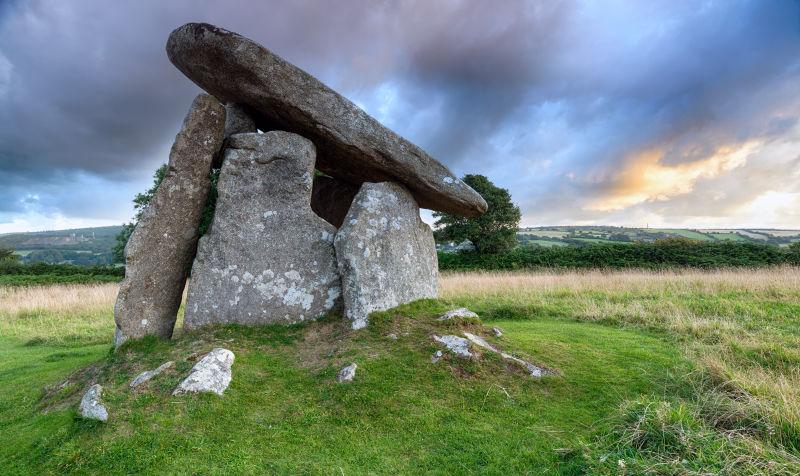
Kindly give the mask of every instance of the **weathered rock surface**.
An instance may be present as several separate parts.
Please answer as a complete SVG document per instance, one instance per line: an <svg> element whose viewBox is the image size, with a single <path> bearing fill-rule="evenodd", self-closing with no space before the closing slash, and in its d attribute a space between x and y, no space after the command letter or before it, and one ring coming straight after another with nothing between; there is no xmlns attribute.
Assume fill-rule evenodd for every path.
<svg viewBox="0 0 800 476"><path fill-rule="evenodd" d="M194 101L171 150L167 173L131 236L125 249L126 275L120 286L114 312L117 329L114 345L119 346L126 338L136 338L151 334L171 338L191 261L195 254L198 237L198 230L210 185L209 174L214 156L222 144L225 120L225 109L215 98L201 93Z"/></svg>
<svg viewBox="0 0 800 476"><path fill-rule="evenodd" d="M232 103L230 104L226 104L226 115L224 136L229 137L235 134L246 133L252 133L257 132L257 128L253 119L244 106Z"/></svg>
<svg viewBox="0 0 800 476"><path fill-rule="evenodd" d="M341 288L333 243L336 229L311 211L310 202L315 151L311 142L297 135L280 131L274 131L263 134L240 134L229 137L218 184L218 197L214 219L210 230L200 241L190 283L183 328L194 329L211 323L235 323L254 325L278 322L291 323L317 318L332 310L340 301Z"/></svg>
<svg viewBox="0 0 800 476"><path fill-rule="evenodd" d="M351 363L351 364L342 368L339 372L337 376L337 383L344 383L353 381L356 373L357 367L357 363Z"/></svg>
<svg viewBox="0 0 800 476"><path fill-rule="evenodd" d="M459 357L464 358L471 358L475 355L469 350L469 342L467 339L453 335L448 335L440 336L434 335L433 337L434 341L443 344L450 352Z"/></svg>
<svg viewBox="0 0 800 476"><path fill-rule="evenodd" d="M314 178L311 202L312 210L318 215L333 225L338 228L341 226L354 198L359 191L359 187L330 177L320 176L315 176Z"/></svg>
<svg viewBox="0 0 800 476"><path fill-rule="evenodd" d="M87 391L82 398L78 410L79 414L82 418L100 421L104 422L108 420L108 412L106 408L102 403L102 394L103 388L98 384L93 384Z"/></svg>
<svg viewBox="0 0 800 476"><path fill-rule="evenodd" d="M435 364L439 362L443 356L443 354L441 350L437 350L431 357L431 362Z"/></svg>
<svg viewBox="0 0 800 476"><path fill-rule="evenodd" d="M471 311L466 308L458 308L449 311L441 315L437 320L442 321L457 319L479 319L479 315Z"/></svg>
<svg viewBox="0 0 800 476"><path fill-rule="evenodd" d="M227 138L235 134L257 132L257 128L253 119L246 107L238 104L228 104L224 106L226 111L225 121L224 138ZM222 164L224 154L224 150L221 149L215 156L213 164L213 168L220 168Z"/></svg>
<svg viewBox="0 0 800 476"><path fill-rule="evenodd" d="M256 121L259 128L264 131L278 129L297 133L312 140L320 151L317 168L330 175L355 184L366 182L397 181L406 185L422 207L473 217L486 211L487 205L480 195L456 177L443 165L416 146L385 127L358 107L307 73L275 55L260 45L235 33L205 23L189 23L172 32L166 46L167 54L174 65L196 84L226 102L244 104L258 114Z"/></svg>
<svg viewBox="0 0 800 476"><path fill-rule="evenodd" d="M438 264L434 240L431 230L419 217L419 208L410 193L399 184L387 183L365 183L355 198L342 226L336 234L335 244L339 270L342 279L345 313L355 330L367 326L369 313L387 309L422 298L436 298L438 289Z"/></svg>
<svg viewBox="0 0 800 476"><path fill-rule="evenodd" d="M492 327L492 329L491 329L493 333L496 337L501 337L503 334L502 330L500 328L496 327Z"/></svg>
<svg viewBox="0 0 800 476"><path fill-rule="evenodd" d="M483 348L499 354L504 360L508 360L524 368L529 373L531 377L538 378L547 375L552 375L552 372L547 369L538 366L512 355L504 352L489 344L486 340L481 337L468 332L464 332L465 337L471 342Z"/></svg>
<svg viewBox="0 0 800 476"><path fill-rule="evenodd" d="M135 388L142 384L147 382L164 371L170 368L174 365L174 361L168 361L161 365L155 369L143 372L136 376L129 384L130 388Z"/></svg>
<svg viewBox="0 0 800 476"><path fill-rule="evenodd" d="M232 351L222 348L215 348L201 359L192 369L188 377L180 383L178 387L174 390L173 395L179 395L187 393L214 393L221 396L229 385L232 379L232 367L235 357Z"/></svg>

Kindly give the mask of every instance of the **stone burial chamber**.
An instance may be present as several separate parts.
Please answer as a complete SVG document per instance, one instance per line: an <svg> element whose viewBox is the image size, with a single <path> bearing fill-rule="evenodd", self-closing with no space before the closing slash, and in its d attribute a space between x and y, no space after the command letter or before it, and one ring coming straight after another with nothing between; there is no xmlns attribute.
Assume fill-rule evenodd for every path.
<svg viewBox="0 0 800 476"><path fill-rule="evenodd" d="M177 29L168 37L167 54L175 66L209 94L201 94L193 103L170 153L169 170L126 246L126 273L115 305L116 343L152 334L170 339L190 270L184 327L192 330L206 325L232 323L251 325L306 322L340 309L355 330L367 326L369 314L418 299L436 297L438 268L432 231L419 217L419 206L472 218L487 210L483 198L420 148L390 130L312 76L242 36L211 25L190 23ZM198 241L198 229L210 187L210 171L220 168L215 212L209 231Z"/></svg>

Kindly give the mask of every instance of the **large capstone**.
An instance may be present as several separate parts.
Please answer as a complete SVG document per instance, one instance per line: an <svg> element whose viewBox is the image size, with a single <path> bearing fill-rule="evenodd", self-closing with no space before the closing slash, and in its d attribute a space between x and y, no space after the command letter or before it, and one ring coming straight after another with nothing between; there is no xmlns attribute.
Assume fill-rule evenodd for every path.
<svg viewBox="0 0 800 476"><path fill-rule="evenodd" d="M174 65L199 86L224 101L245 105L257 114L256 125L262 130L287 130L311 139L320 151L316 167L329 175L357 185L366 182L397 181L408 187L421 207L472 217L482 214L488 207L479 194L452 174L447 168L418 147L382 125L358 107L307 73L277 56L262 46L235 33L205 23L189 23L173 31L167 43L167 54Z"/></svg>
<svg viewBox="0 0 800 476"><path fill-rule="evenodd" d="M395 183L363 183L336 237L335 242L339 270L342 277L345 314L355 330L366 326L370 312L384 310L419 299L436 297L438 288L438 265L434 239L431 230L420 218L418 205L410 193L402 186Z"/></svg>
<svg viewBox="0 0 800 476"><path fill-rule="evenodd" d="M117 346L127 339L153 334L166 338L171 337L182 297L188 270L195 254L203 208L209 191L211 163L222 143L225 121L225 107L212 96L202 94L195 99L171 150L167 172L131 236L125 249L126 272L116 302L114 313L117 330L115 341Z"/></svg>
<svg viewBox="0 0 800 476"><path fill-rule="evenodd" d="M263 134L253 133L233 135L228 140L218 184L218 196L215 214L210 231L200 240L190 282L183 327L190 329L213 323L236 323L254 325L278 322L293 323L317 318L332 310L339 303L341 291L333 241L337 229L311 211L310 202L316 149L311 142L295 134L278 131Z"/></svg>

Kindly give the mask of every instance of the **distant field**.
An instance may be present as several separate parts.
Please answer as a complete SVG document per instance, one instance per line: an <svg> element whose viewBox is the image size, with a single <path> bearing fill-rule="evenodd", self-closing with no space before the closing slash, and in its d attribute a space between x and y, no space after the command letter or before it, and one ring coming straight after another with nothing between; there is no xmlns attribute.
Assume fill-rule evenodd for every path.
<svg viewBox="0 0 800 476"><path fill-rule="evenodd" d="M601 226L561 226L555 227L523 228L518 232L518 240L524 244L538 244L535 240L543 239L549 241L555 241L570 245L577 246L594 243L617 242L650 242L667 238L684 238L701 241L730 241L762 243L772 244L778 246L787 246L793 242L800 241L800 230L761 230L739 229L684 229L632 228Z"/></svg>

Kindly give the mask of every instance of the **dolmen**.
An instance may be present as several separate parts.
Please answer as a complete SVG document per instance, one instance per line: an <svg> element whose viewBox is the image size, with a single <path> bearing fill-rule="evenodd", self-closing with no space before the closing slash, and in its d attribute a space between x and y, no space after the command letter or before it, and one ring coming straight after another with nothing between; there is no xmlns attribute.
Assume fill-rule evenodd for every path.
<svg viewBox="0 0 800 476"><path fill-rule="evenodd" d="M483 198L427 153L389 129L312 76L247 38L209 24L189 23L173 31L167 43L168 59L205 92L194 100L170 153L167 173L132 234L125 249L126 273L115 305L116 347L128 339L154 335L171 338L187 280L189 281L183 328L194 329L207 325L233 323L248 325L304 322L340 310L355 330L367 326L369 314L419 299L437 297L438 264L432 231L420 218L419 207L470 217L480 216L488 208ZM200 239L199 228L211 185L211 169L219 169L215 214L208 232Z"/></svg>

